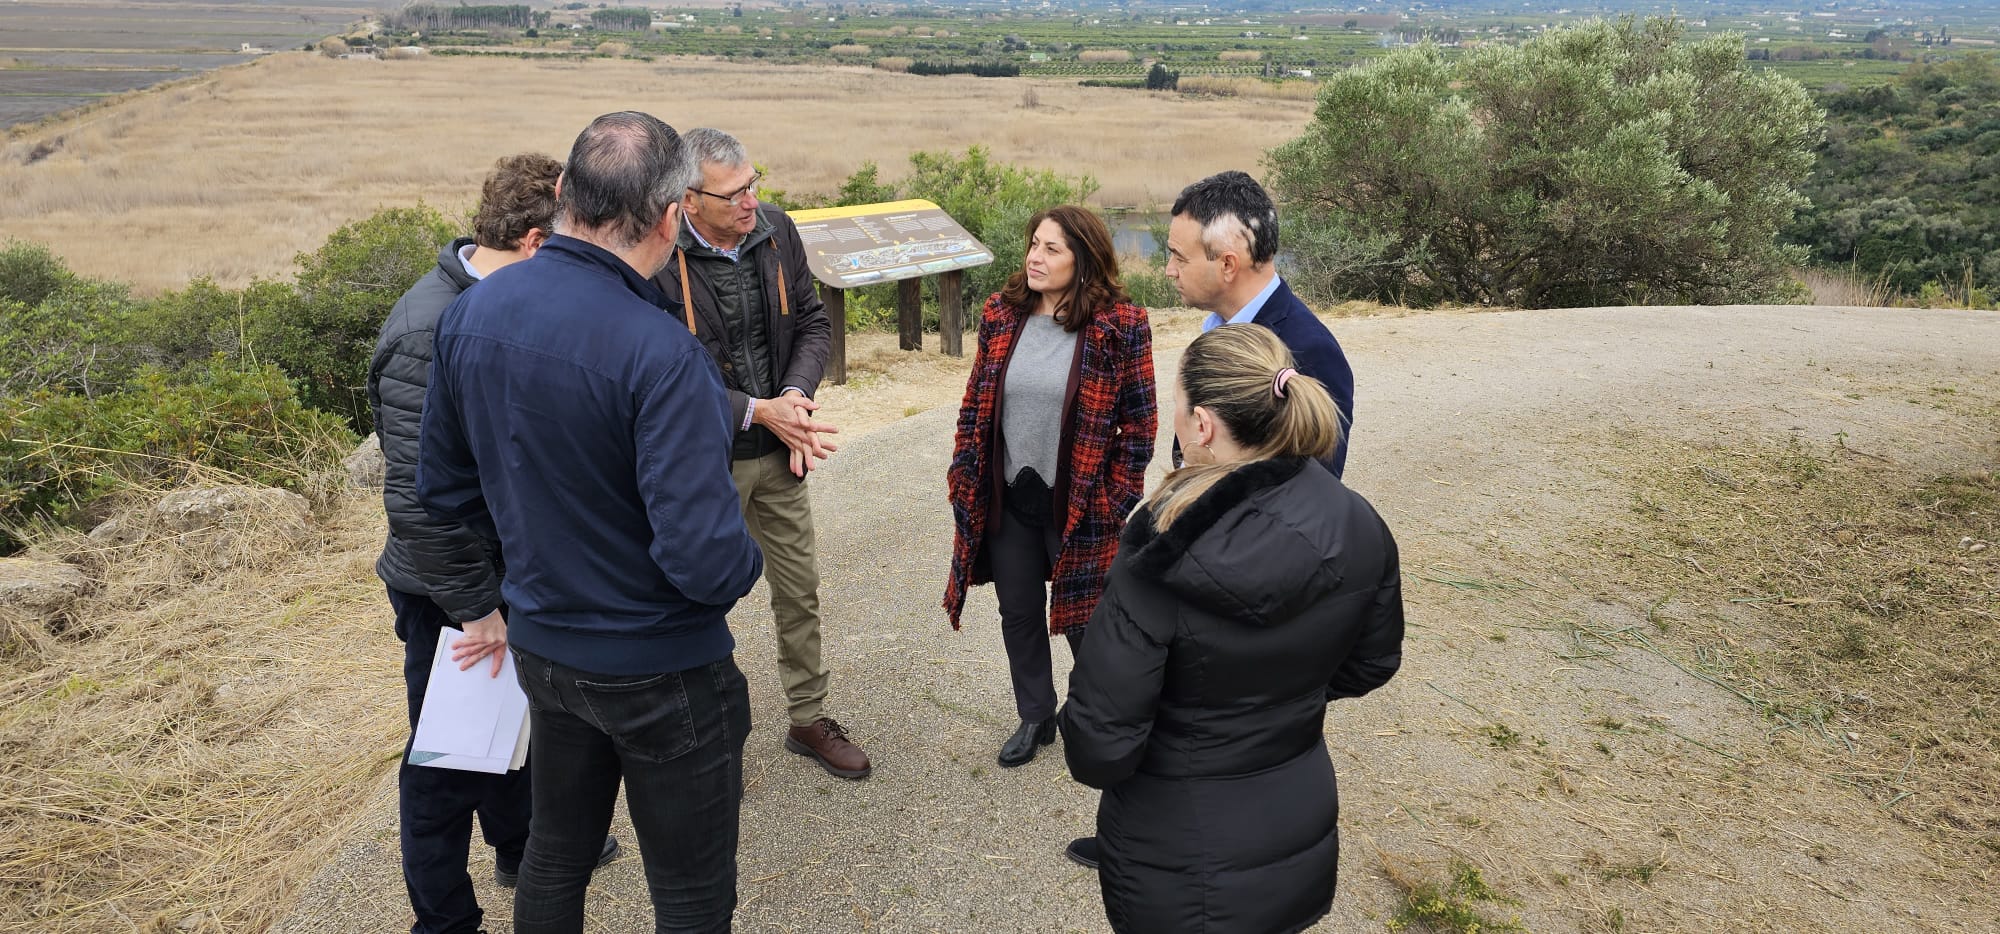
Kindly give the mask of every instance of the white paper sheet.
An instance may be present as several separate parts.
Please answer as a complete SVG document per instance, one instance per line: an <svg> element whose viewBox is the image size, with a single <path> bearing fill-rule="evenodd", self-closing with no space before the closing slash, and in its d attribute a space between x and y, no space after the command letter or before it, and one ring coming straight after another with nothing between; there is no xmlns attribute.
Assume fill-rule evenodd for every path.
<svg viewBox="0 0 2000 934"><path fill-rule="evenodd" d="M519 686L510 652L502 652L502 669L497 678L491 674L491 661L484 661L463 672L451 658L450 647L465 635L461 630L442 629L409 757L411 764L499 773L518 767L525 758L528 736L527 699Z"/></svg>

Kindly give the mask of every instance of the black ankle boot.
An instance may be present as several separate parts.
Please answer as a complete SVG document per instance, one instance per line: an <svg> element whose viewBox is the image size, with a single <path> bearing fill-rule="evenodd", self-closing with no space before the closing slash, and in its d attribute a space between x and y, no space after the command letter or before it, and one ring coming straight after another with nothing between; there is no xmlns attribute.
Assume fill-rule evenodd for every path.
<svg viewBox="0 0 2000 934"><path fill-rule="evenodd" d="M1023 721L1013 735L1003 744L998 757L999 764L1003 767L1017 767L1034 759L1040 746L1051 744L1056 737L1057 729L1054 717L1039 721Z"/></svg>

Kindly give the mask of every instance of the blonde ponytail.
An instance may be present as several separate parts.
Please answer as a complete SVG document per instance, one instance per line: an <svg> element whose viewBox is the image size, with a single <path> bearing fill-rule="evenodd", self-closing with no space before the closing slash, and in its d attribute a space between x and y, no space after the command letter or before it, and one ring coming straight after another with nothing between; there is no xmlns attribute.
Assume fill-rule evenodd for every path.
<svg viewBox="0 0 2000 934"><path fill-rule="evenodd" d="M1321 382L1297 372L1290 350L1268 329L1254 324L1220 326L1198 337L1184 354L1181 367L1181 406L1206 408L1222 421L1238 444L1250 453L1246 462L1282 457L1328 458L1344 437L1340 412ZM1171 525L1200 496L1244 462L1185 466L1169 474L1150 501L1154 524L1161 530Z"/></svg>

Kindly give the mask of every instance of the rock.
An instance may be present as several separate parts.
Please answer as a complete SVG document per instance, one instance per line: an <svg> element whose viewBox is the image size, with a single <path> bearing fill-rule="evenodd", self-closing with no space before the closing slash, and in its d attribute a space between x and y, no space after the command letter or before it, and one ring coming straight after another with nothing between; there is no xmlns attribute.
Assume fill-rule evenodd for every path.
<svg viewBox="0 0 2000 934"><path fill-rule="evenodd" d="M306 526L310 513L309 504L303 497L285 490L265 487L230 485L179 490L166 495L153 508L153 517L165 528L173 532L188 533L224 528L239 529L263 525Z"/></svg>
<svg viewBox="0 0 2000 934"><path fill-rule="evenodd" d="M380 489L384 483L384 462L378 434L371 433L343 462L350 485L359 489Z"/></svg>
<svg viewBox="0 0 2000 934"><path fill-rule="evenodd" d="M59 620L64 617L69 609L90 587L90 578L80 569L66 563L19 558L0 558L0 608L43 623Z"/></svg>
<svg viewBox="0 0 2000 934"><path fill-rule="evenodd" d="M309 502L297 494L273 488L250 486L222 486L178 490L163 497L152 509L153 524L174 538L175 544L201 568L220 570L257 564L286 553L307 540L312 532Z"/></svg>
<svg viewBox="0 0 2000 934"><path fill-rule="evenodd" d="M135 543L145 538L146 530L142 522L130 515L119 515L106 520L96 526L88 533L90 539L101 545L109 547L119 547Z"/></svg>

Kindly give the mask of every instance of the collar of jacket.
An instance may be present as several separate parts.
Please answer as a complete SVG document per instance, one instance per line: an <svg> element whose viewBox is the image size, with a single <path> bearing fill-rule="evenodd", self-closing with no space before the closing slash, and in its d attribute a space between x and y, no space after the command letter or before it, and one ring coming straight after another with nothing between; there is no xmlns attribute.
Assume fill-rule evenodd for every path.
<svg viewBox="0 0 2000 934"><path fill-rule="evenodd" d="M594 244L578 239L556 234L548 239L536 254L538 259L546 253L551 260L587 268L599 269L620 278L632 292L654 306L678 312L679 303L669 299L659 287L615 254Z"/></svg>
<svg viewBox="0 0 2000 934"><path fill-rule="evenodd" d="M473 237L461 237L453 240L441 249L438 259L438 269L461 293L479 281L468 273L459 255L461 249L476 242Z"/></svg>
<svg viewBox="0 0 2000 934"><path fill-rule="evenodd" d="M736 248L739 261L749 255L752 250L773 235L776 225L766 211L776 210L775 206L763 205L755 214L756 224ZM707 258L728 259L724 253L705 244L695 234L690 223L684 216L676 244L692 258Z"/></svg>
<svg viewBox="0 0 2000 934"><path fill-rule="evenodd" d="M1253 461L1238 468L1219 481L1184 510L1179 518L1163 532L1155 529L1150 503L1135 511L1121 534L1121 551L1131 551L1134 570L1149 579L1161 580L1198 539L1222 518L1258 492L1281 485L1299 474L1308 461L1300 456Z"/></svg>

